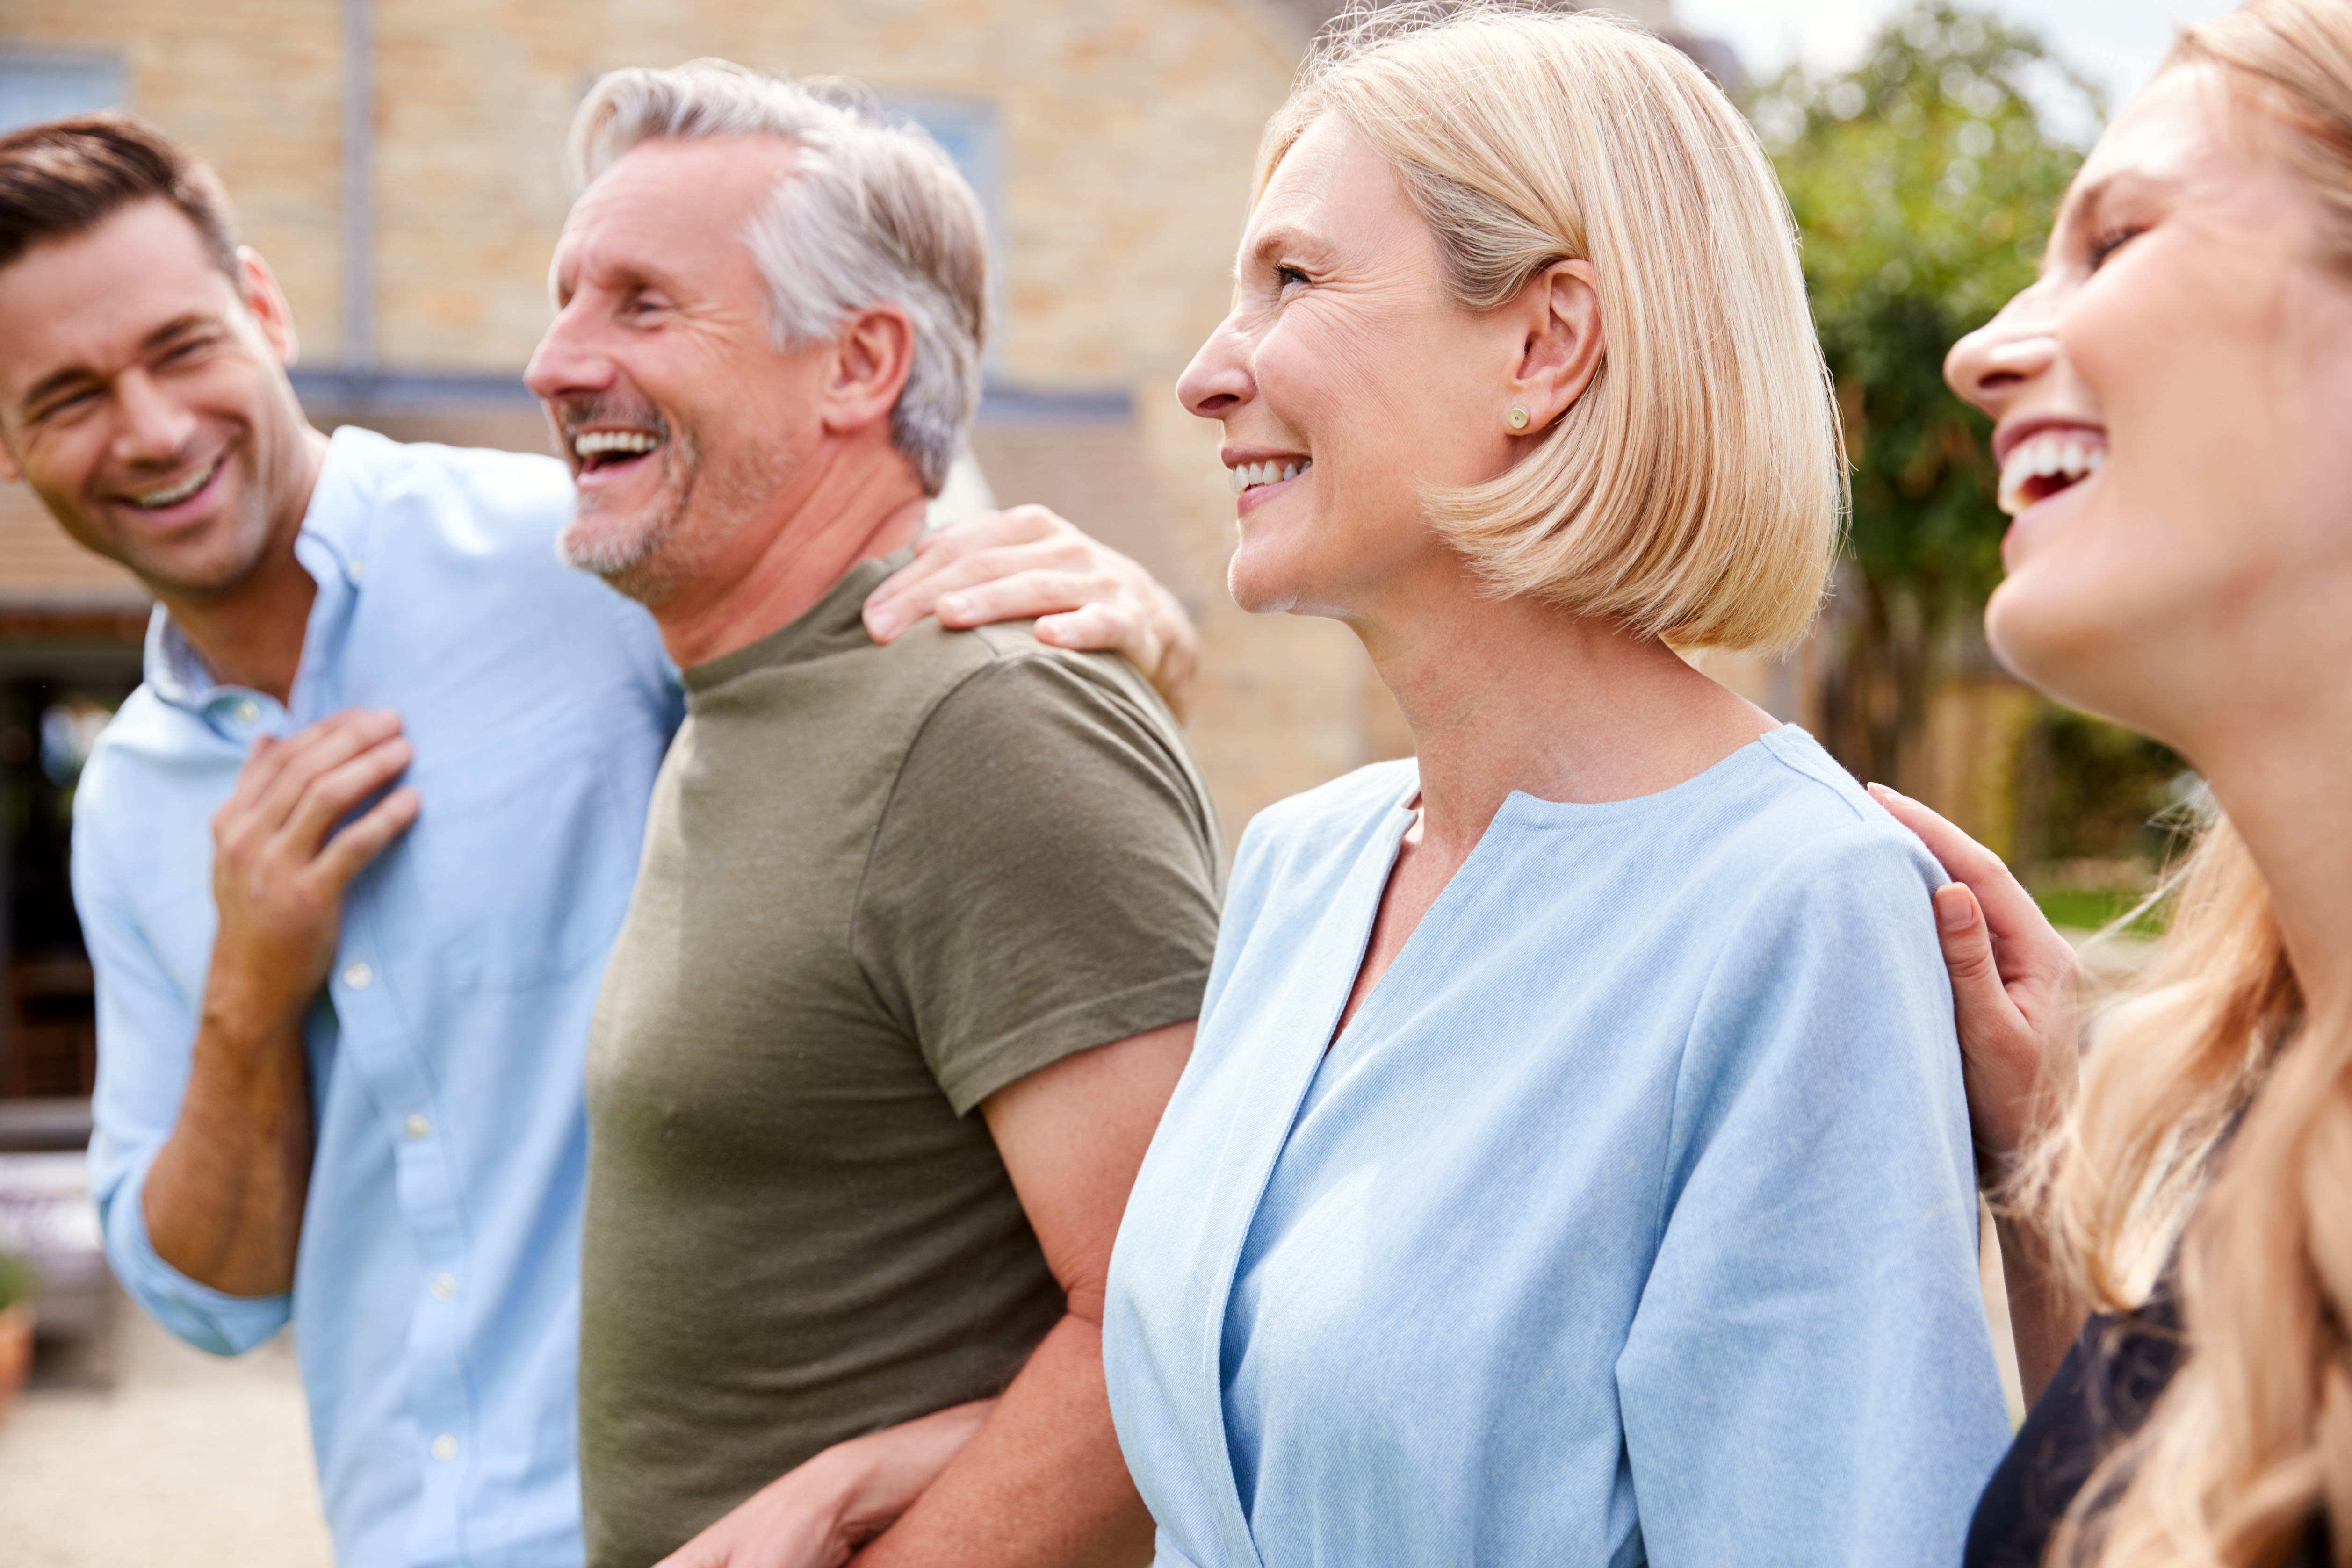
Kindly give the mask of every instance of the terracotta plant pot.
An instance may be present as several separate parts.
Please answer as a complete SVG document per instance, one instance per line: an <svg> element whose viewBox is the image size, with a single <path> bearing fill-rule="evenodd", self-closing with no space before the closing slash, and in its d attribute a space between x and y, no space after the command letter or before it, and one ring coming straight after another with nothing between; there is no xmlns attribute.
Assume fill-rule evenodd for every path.
<svg viewBox="0 0 2352 1568"><path fill-rule="evenodd" d="M0 1421L4 1421L17 1393L21 1390L31 1367L34 1349L35 1313L31 1302L21 1301L0 1311Z"/></svg>

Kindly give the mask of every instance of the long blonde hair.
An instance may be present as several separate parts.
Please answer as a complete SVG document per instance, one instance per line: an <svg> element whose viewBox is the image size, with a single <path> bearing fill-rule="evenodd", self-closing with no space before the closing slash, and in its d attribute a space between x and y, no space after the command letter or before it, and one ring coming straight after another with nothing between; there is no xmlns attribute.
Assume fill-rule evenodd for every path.
<svg viewBox="0 0 2352 1568"><path fill-rule="evenodd" d="M2339 1565L2352 1552L2352 1035L2307 1027L2304 997L2260 870L2231 824L2216 818L2174 881L2174 916L2160 961L2143 985L2101 1017L2075 1110L2027 1170L2025 1197L2040 1203L2080 1283L2106 1309L2139 1305L2168 1260L2176 1257L2187 1355L2143 1429L2101 1465L2053 1538L2050 1563L2113 1568L2266 1568L2292 1551L2318 1509L2331 1519ZM2252 110L2313 196L2337 261L2352 259L2352 5L2344 0L2255 0L2232 14L2185 29L2166 67L2215 67L2238 107Z"/></svg>

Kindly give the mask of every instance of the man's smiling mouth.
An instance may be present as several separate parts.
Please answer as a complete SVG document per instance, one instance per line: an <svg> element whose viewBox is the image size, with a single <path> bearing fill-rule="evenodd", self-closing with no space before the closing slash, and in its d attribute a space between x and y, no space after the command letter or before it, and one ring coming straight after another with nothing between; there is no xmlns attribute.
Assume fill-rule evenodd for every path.
<svg viewBox="0 0 2352 1568"><path fill-rule="evenodd" d="M201 491L216 474L222 459L216 457L180 481L146 491L130 493L126 497L133 506L145 510L163 510L184 501Z"/></svg>
<svg viewBox="0 0 2352 1568"><path fill-rule="evenodd" d="M572 436L571 444L583 475L608 470L638 461L665 444L665 437L652 431L641 429L603 429L579 433Z"/></svg>

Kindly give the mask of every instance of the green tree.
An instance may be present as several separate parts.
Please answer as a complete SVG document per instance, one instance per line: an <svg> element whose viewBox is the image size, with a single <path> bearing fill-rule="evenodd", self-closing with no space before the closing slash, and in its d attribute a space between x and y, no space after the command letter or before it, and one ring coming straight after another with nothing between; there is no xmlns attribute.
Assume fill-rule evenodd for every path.
<svg viewBox="0 0 2352 1568"><path fill-rule="evenodd" d="M1953 633L1979 612L2000 571L1996 475L1986 449L1987 422L1948 392L1940 377L1946 350L2033 278L2050 221L2081 155L2052 125L2047 106L2073 97L2094 120L2103 109L2095 90L2027 34L1952 4L1927 3L1894 18L1856 68L1832 74L1795 68L1759 88L1751 110L1775 161L1801 231L1804 272L1844 422L1854 485L1847 560L1825 627L1829 647L1825 744L1858 775L1904 783Z"/></svg>

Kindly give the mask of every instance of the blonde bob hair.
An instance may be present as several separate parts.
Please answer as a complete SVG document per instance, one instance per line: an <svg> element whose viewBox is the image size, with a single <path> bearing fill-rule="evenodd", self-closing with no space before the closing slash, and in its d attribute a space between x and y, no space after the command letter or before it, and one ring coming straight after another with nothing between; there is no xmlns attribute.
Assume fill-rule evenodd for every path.
<svg viewBox="0 0 2352 1568"><path fill-rule="evenodd" d="M1719 89L1682 53L1628 23L1517 0L1351 6L1323 31L1261 142L1255 196L1311 122L1334 113L1393 164L1436 241L1446 290L1465 310L1496 308L1553 263L1583 259L1596 269L1605 346L1603 365L1581 398L1496 479L1424 497L1433 525L1495 585L1688 647L1781 650L1806 632L1826 586L1845 502L1845 467L1834 402L1806 302L1790 211L1754 133Z"/></svg>

